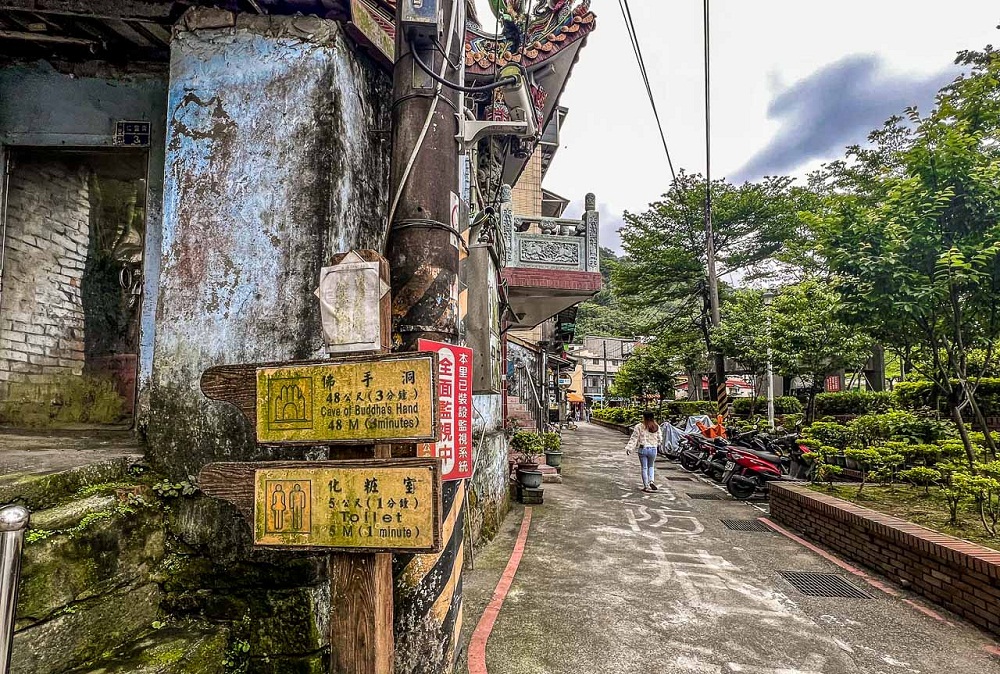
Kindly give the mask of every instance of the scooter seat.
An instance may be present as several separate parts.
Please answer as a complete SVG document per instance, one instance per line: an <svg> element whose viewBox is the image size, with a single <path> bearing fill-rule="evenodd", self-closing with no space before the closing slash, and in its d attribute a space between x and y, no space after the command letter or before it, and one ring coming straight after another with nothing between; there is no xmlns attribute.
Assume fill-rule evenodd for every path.
<svg viewBox="0 0 1000 674"><path fill-rule="evenodd" d="M778 455L770 453L757 450L753 450L748 452L764 460L775 464L780 466L784 458Z"/></svg>

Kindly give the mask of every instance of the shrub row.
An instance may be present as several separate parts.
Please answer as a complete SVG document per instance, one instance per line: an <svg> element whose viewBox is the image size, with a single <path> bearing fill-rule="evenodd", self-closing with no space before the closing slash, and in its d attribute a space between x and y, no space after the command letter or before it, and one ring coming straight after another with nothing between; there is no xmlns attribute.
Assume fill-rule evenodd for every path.
<svg viewBox="0 0 1000 674"><path fill-rule="evenodd" d="M932 382L923 380L903 381L896 385L893 393L898 406L909 409L926 408L935 409L947 415L946 400L941 392ZM1000 378L984 378L977 385L975 398L984 416L1000 416ZM957 379L952 381L953 385L958 385Z"/></svg>
<svg viewBox="0 0 1000 674"><path fill-rule="evenodd" d="M893 407L893 394L889 392L877 392L856 390L833 393L821 393L816 396L816 410L817 416L837 415L860 415L870 413L881 413L886 412Z"/></svg>
<svg viewBox="0 0 1000 674"><path fill-rule="evenodd" d="M780 415L795 414L803 412L803 405L798 399L792 396L783 396L775 399L775 414ZM751 401L749 398L735 398L732 403L733 413L740 416L748 416L750 413ZM768 402L767 398L758 398L755 405L754 410L756 414L766 414L767 406Z"/></svg>
<svg viewBox="0 0 1000 674"><path fill-rule="evenodd" d="M659 410L654 410L658 419L662 419L700 415L707 415L713 417L718 414L718 405L713 401L670 401L662 404ZM636 407L623 407L619 408L595 408L592 413L596 419L612 423L631 425L637 423L641 420L644 409Z"/></svg>

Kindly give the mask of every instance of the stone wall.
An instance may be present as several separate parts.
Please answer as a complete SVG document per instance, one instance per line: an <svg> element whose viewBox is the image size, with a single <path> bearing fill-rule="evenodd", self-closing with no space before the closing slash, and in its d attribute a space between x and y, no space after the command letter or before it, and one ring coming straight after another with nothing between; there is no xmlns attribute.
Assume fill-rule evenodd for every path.
<svg viewBox="0 0 1000 674"><path fill-rule="evenodd" d="M0 62L0 155L4 154L4 146L93 148L112 147L114 142L114 125L116 120L144 120L152 123L146 180L146 232L143 278L142 317L139 354L139 405L136 422L142 427L148 414L148 396L154 336L154 317L157 301L160 255L164 122L167 86L165 66L143 63L116 65L98 61L75 63L35 61Z"/></svg>
<svg viewBox="0 0 1000 674"><path fill-rule="evenodd" d="M81 163L47 157L21 160L10 176L2 294L0 298L0 383L8 385L13 382L43 385L54 383L61 376L81 375L84 367L84 312L81 289L88 253L90 206L87 168ZM0 385L0 401L5 397L6 387Z"/></svg>
<svg viewBox="0 0 1000 674"><path fill-rule="evenodd" d="M807 537L856 562L862 564L945 607L987 631L1000 635L1000 552L930 530L907 521L874 511L825 494L818 493L804 486L770 483L770 512L773 520L803 533Z"/></svg>
<svg viewBox="0 0 1000 674"><path fill-rule="evenodd" d="M510 508L508 452L508 443L502 431L502 400L500 396L475 396L474 445L474 461L475 471L469 485L469 497L466 516L469 520L472 545L479 545L493 539Z"/></svg>
<svg viewBox="0 0 1000 674"><path fill-rule="evenodd" d="M352 50L336 23L312 18L259 17L208 11L189 13L173 38L171 54L162 259L151 394L150 457L156 466L178 477L193 474L211 460L246 460L275 456L254 446L252 430L235 408L205 399L198 383L204 370L214 365L311 358L324 355L315 289L321 268L335 253L355 248L382 248L388 182L390 79L371 60Z"/></svg>

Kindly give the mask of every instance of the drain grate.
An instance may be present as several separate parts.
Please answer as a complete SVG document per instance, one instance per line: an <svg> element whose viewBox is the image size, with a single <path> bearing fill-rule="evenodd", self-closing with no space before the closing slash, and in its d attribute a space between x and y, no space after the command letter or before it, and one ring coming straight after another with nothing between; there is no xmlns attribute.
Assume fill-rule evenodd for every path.
<svg viewBox="0 0 1000 674"><path fill-rule="evenodd" d="M694 479L690 477L680 476L664 475L663 477L667 480L672 481L685 481L690 482Z"/></svg>
<svg viewBox="0 0 1000 674"><path fill-rule="evenodd" d="M732 519L721 519L720 521L729 529L744 532L765 532L770 533L772 530L766 525L755 519L748 520Z"/></svg>
<svg viewBox="0 0 1000 674"><path fill-rule="evenodd" d="M713 493L687 493L688 497L695 500L723 500L723 495L719 493Z"/></svg>
<svg viewBox="0 0 1000 674"><path fill-rule="evenodd" d="M821 573L809 572L779 571L778 573L803 594L816 597L829 597L863 599L872 599L872 596L846 581L838 575Z"/></svg>

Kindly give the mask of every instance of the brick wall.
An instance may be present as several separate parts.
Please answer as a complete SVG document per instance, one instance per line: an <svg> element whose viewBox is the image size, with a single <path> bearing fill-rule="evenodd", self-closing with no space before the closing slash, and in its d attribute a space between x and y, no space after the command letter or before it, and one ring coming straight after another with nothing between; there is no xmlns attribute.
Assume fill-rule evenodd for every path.
<svg viewBox="0 0 1000 674"><path fill-rule="evenodd" d="M0 299L0 395L6 392L9 382L48 384L61 375L81 375L84 367L84 311L81 298L81 287L88 250L90 209L88 173L80 164L49 159L20 162L10 176L3 289Z"/></svg>
<svg viewBox="0 0 1000 674"><path fill-rule="evenodd" d="M526 165L512 191L512 201L515 215L536 217L541 215L542 203L542 177L541 150L536 148Z"/></svg>
<svg viewBox="0 0 1000 674"><path fill-rule="evenodd" d="M770 510L772 519L799 531L809 538L854 561L862 564L941 605L993 634L1000 634L1000 552L929 530L901 519L879 513L828 495L815 492L804 486L772 483L770 491Z"/></svg>

